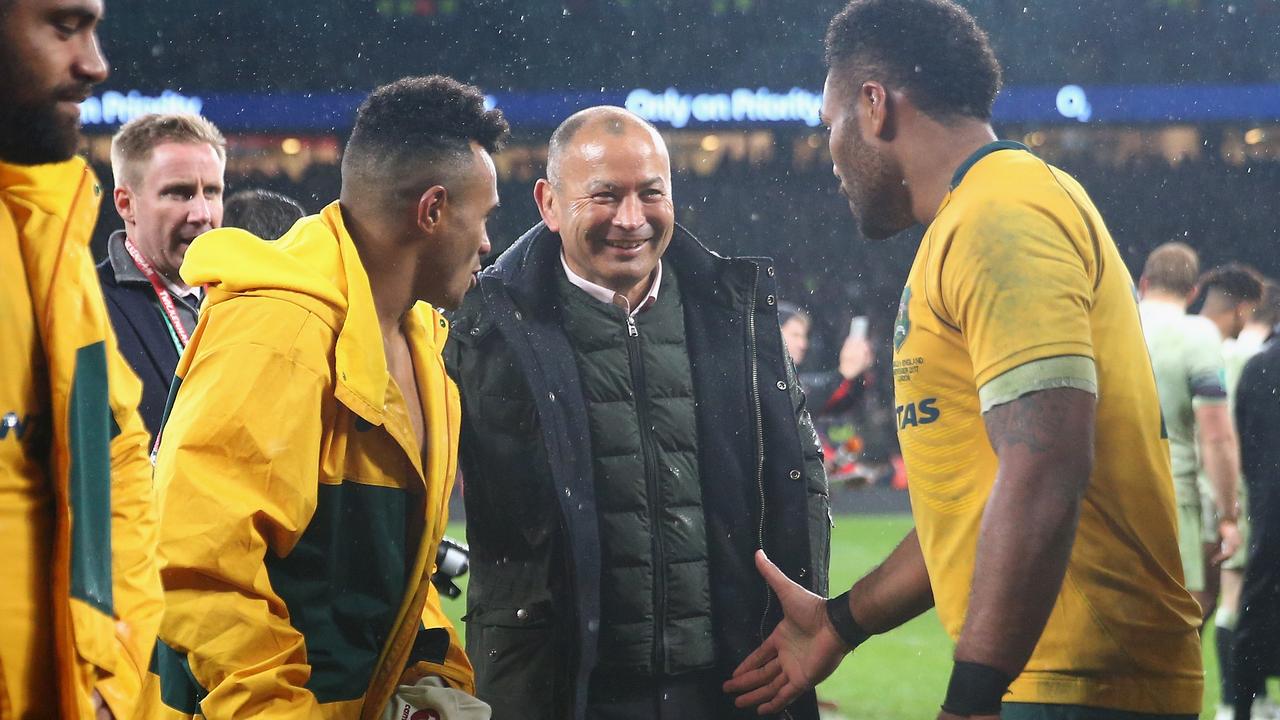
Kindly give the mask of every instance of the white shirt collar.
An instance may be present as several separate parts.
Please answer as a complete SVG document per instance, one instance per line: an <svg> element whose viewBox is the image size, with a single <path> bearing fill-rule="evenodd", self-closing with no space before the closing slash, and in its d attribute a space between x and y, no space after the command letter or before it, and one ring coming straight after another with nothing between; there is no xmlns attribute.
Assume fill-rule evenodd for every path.
<svg viewBox="0 0 1280 720"><path fill-rule="evenodd" d="M629 316L633 317L649 308L656 302L662 277L662 264L659 260L653 274L652 282L644 300L633 309L629 307L629 302L626 297L610 289L594 283L576 274L568 265L562 249L560 257L563 268L570 283L579 288L600 302L617 305L628 311Z"/></svg>
<svg viewBox="0 0 1280 720"><path fill-rule="evenodd" d="M195 300L198 305L202 295L202 288L199 286L194 286L183 289L162 275L161 278L170 294L176 297Z"/></svg>

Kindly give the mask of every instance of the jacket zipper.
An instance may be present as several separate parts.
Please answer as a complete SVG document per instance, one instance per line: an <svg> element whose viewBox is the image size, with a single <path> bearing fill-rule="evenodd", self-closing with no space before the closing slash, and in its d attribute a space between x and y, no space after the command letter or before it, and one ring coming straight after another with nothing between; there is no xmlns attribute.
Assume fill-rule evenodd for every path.
<svg viewBox="0 0 1280 720"><path fill-rule="evenodd" d="M646 486L647 505L651 526L651 546L654 564L654 635L653 658L655 675L666 672L663 661L665 644L664 631L666 597L664 555L662 537L656 457L652 444L652 435L649 423L645 374L638 330L634 318L627 312L626 321L628 338L627 343L631 374L639 426L639 435L642 453Z"/></svg>
<svg viewBox="0 0 1280 720"><path fill-rule="evenodd" d="M763 477L764 451L762 408L759 384L759 364L758 360L755 315L755 306L757 301L759 285L759 265L755 269L747 319L751 372L751 389L755 416L756 454L757 464L756 479L760 502L760 510L758 528L758 541L760 549L764 550L764 535L766 499ZM768 614L771 608L772 592L765 582L765 604L761 615L759 627L760 642L764 641ZM790 709L784 709L781 714L788 720L794 719Z"/></svg>
<svg viewBox="0 0 1280 720"><path fill-rule="evenodd" d="M759 269L758 264L755 269L748 308L747 323L751 377L751 389L755 419L756 451L756 481L759 497L760 507L757 538L759 548L764 549L764 536L766 499L763 479L764 445L762 422L762 410L759 386L759 368L757 354L756 322L754 312L759 286ZM768 613L771 607L771 591L765 583L765 602L759 625L760 641L764 640Z"/></svg>

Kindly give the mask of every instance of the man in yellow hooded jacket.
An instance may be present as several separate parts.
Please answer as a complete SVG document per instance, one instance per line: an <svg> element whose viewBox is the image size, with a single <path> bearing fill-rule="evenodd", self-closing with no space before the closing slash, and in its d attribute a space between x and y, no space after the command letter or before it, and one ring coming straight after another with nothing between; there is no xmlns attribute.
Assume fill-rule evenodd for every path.
<svg viewBox="0 0 1280 720"><path fill-rule="evenodd" d="M208 289L199 323L178 367L156 459L157 487L168 503L161 521L162 576L167 606L143 713L152 717L380 718L397 687L433 675L454 689L473 693L473 672L430 582L454 477L460 416L457 391L440 358L448 324L432 306L457 307L489 249L484 220L498 202L492 153L508 131L500 112L485 110L481 91L445 77L406 78L376 90L361 106L343 161L342 197L271 244L234 228L206 232L190 247L181 270L185 282Z"/></svg>
<svg viewBox="0 0 1280 720"><path fill-rule="evenodd" d="M9 0L0 3L0 339L0 530L0 718L129 718L149 661L162 609L155 553L155 513L146 434L137 412L141 386L118 352L88 247L99 209L101 189L84 161L73 156L80 140L78 102L108 75L95 32L103 8L99 0Z"/></svg>

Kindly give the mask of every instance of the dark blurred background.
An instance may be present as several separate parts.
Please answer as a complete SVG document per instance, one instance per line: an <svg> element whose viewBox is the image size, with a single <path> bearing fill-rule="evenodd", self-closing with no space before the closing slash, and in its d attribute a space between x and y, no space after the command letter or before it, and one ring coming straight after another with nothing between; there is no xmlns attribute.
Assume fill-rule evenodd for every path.
<svg viewBox="0 0 1280 720"><path fill-rule="evenodd" d="M295 197L312 213L338 195L338 164L352 109L349 99L321 128L307 118L309 104L341 92L357 99L378 84L409 74L446 73L495 93L559 94L565 112L632 89L730 92L731 88L822 88L822 41L826 23L843 4L837 0L324 0L310 2L117 0L109 3L101 35L114 72L100 92L240 96L296 94L265 120L232 113L238 127L229 133L228 191L264 187ZM1151 247L1179 239L1200 250L1205 268L1236 259L1280 277L1280 111L1280 3L1275 0L963 0L991 35L1010 93L1028 88L1152 86L1159 98L1183 94L1156 118L1120 113L1110 120L1049 114L1042 120L996 121L1000 136L1022 141L1085 184L1135 273ZM787 299L806 308L815 319L807 370L831 367L852 315L868 315L872 341L879 340L877 406L891 408L887 337L918 232L873 244L860 238L833 180L822 129L795 121L661 127L672 150L677 218L717 252L774 256ZM514 142L498 158L503 205L489 228L497 252L538 219L530 191L545 162L545 143L558 117L516 124ZM107 150L112 122L89 127L89 154L108 186ZM1253 87L1251 100L1222 101L1221 89ZM98 238L121 225L113 210L104 207Z"/></svg>

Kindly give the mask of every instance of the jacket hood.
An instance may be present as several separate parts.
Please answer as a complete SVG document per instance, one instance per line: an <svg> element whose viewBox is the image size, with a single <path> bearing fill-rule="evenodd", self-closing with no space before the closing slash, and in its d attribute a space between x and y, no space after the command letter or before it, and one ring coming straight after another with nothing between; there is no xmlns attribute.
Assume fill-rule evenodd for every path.
<svg viewBox="0 0 1280 720"><path fill-rule="evenodd" d="M267 242L248 232L237 228L216 229L202 234L189 247L180 270L183 280L191 285L202 285L212 291L208 303L215 304L236 295L256 295L287 299L314 311L337 330L348 307L348 264L353 264L363 278L363 270L344 225L336 202L320 213L300 220L286 235L276 242ZM344 245L349 246L352 263L344 263Z"/></svg>
<svg viewBox="0 0 1280 720"><path fill-rule="evenodd" d="M291 302L315 314L336 332L335 365L337 384L355 395L341 398L356 412L373 424L380 424L388 378L382 335L368 278L352 238L345 227L339 202L335 200L318 214L301 219L279 241L267 242L241 229L225 228L204 233L190 245L180 271L186 283L207 287L204 309L238 296L270 297ZM426 346L439 353L447 338L447 322L429 305L420 301L412 308L408 332L423 333Z"/></svg>
<svg viewBox="0 0 1280 720"><path fill-rule="evenodd" d="M28 166L0 163L0 192L64 222L69 219L75 197L74 190L89 170L86 162L81 157L75 157L67 161L49 164ZM100 196L101 188L93 177L94 197Z"/></svg>

